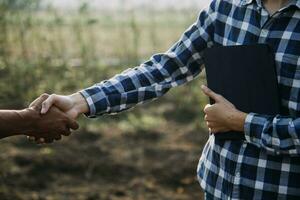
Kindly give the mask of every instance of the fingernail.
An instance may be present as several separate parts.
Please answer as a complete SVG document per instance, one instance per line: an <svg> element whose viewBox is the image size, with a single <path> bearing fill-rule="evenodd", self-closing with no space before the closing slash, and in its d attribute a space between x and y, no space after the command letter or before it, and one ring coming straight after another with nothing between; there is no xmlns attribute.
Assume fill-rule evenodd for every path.
<svg viewBox="0 0 300 200"><path fill-rule="evenodd" d="M41 112L41 114L45 114L45 109L46 108L42 107Z"/></svg>
<svg viewBox="0 0 300 200"><path fill-rule="evenodd" d="M43 101L42 106L41 113L44 114L46 110L46 103L44 102Z"/></svg>

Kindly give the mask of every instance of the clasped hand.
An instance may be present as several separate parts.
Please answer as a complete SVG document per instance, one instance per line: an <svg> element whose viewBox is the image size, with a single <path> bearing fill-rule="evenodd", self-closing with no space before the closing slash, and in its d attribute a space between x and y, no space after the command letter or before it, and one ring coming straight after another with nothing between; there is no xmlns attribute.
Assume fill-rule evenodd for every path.
<svg viewBox="0 0 300 200"><path fill-rule="evenodd" d="M71 130L75 130L79 128L77 122L75 121L78 117L81 111L79 106L75 103L75 99L82 98L80 94L76 93L76 94L68 96L54 95L56 94L51 95L43 94L33 102L30 105L28 111L38 112L38 115L35 115L37 119L33 128L32 133L26 134L30 140L34 141L39 144L47 143L51 143L55 140L60 140L64 136L68 136L71 134Z"/></svg>
<svg viewBox="0 0 300 200"><path fill-rule="evenodd" d="M39 143L51 143L55 140L60 140L63 135L67 136L71 134L71 129L75 130L79 127L75 120L77 119L80 114L89 112L89 108L87 102L79 92L68 96L52 94L50 96L46 94L42 95L31 104L29 109L33 112L39 112L36 118L35 128L34 126L31 134L27 134L31 140L33 140ZM230 130L243 132L244 128L244 125L247 114L242 112L235 108L235 106L221 95L217 94L205 86L203 84L202 89L203 93L214 100L215 104L211 105L209 104L204 107L205 116L205 120L210 132L214 134L230 131Z"/></svg>

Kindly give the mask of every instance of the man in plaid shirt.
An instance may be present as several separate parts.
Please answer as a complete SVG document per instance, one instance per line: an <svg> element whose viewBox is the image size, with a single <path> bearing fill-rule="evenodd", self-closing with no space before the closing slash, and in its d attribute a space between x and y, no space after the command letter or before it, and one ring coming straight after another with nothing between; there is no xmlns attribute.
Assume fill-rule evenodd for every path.
<svg viewBox="0 0 300 200"><path fill-rule="evenodd" d="M244 131L246 141L217 141L213 135L209 138L199 162L197 171L200 183L207 199L300 199L300 73L300 1L294 0L286 1L274 0L212 0L209 7L201 11L198 20L186 31L178 42L166 53L154 55L150 60L137 67L125 71L108 80L69 96L51 95L43 104L42 113L46 113L52 104L60 108L73 118L77 118L80 113L87 113L91 117L99 116L108 113L115 113L126 110L138 104L144 103L164 95L168 90L192 80L201 72L203 61L203 51L207 48L217 45L242 45L262 43L268 43L275 51L276 63L283 115L270 116L253 113L244 113L239 111L228 101L204 86L202 88L203 92L216 100L216 104L206 106L204 110L206 114L205 119L211 132L219 132L231 130Z"/></svg>

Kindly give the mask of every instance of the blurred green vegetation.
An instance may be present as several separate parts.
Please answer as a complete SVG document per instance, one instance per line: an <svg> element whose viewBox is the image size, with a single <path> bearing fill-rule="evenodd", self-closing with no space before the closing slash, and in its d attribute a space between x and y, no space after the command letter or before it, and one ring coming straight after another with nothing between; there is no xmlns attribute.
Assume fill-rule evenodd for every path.
<svg viewBox="0 0 300 200"><path fill-rule="evenodd" d="M179 39L184 30L194 22L199 11L195 10L180 11L176 10L157 11L152 9L140 11L136 10L127 11L123 10L97 12L90 9L88 4L83 3L77 11L67 12L58 11L50 6L41 8L39 0L0 0L0 109L14 109L27 107L31 101L44 92L62 94L69 94L92 85L123 71L127 68L136 66L149 58L152 54L165 51L175 42ZM40 147L34 147L19 139L10 139L2 143L0 159L1 175L0 195L1 199L10 199L9 193L16 187L23 187L24 183L11 182L6 186L8 178L24 179L42 175L40 167L47 167L44 162L49 164L47 172L56 174L60 174L60 169L55 173L56 167L60 164L61 154L68 154L67 148L74 149L77 144L76 154L72 156L74 160L84 146L78 145L79 140L86 145L88 156L81 159L92 160L98 158L89 154L90 148L99 143L98 139L102 141L102 145L118 150L122 149L122 143L126 151L140 151L134 148L144 148L148 145L158 150L149 148L151 159L162 159L158 156L153 158L152 154L159 155L164 151L178 148L195 156L188 159L194 165L182 169L183 176L193 177L195 175L196 163L206 139L202 121L203 117L202 108L207 101L200 91L200 85L206 80L202 74L202 77L184 86L171 90L168 94L157 101L121 114L112 116L104 116L95 120L81 119L81 131L85 136L76 136L62 145L52 146L35 151ZM70 199L58 195L54 192L52 197L47 189L48 185L41 187L38 183L33 183L29 193L23 192L28 190L21 190L21 194L10 198L15 199L40 199L46 199L48 194L53 199ZM171 182L176 185L170 190L181 193L183 185L176 184L176 177L168 180L164 184ZM76 179L77 170L91 170L84 165L73 171L63 172ZM21 175L20 169L25 163L32 162L27 175ZM141 165L146 170L148 154L144 152ZM195 199L194 195L187 194L180 199ZM78 195L85 193L73 192L78 196L71 199L89 199ZM37 191L44 188L46 192L42 198ZM52 161L44 160L44 154L49 154ZM168 171L171 163L163 166L162 170ZM191 184L196 188L200 189L194 179ZM104 160L95 166L101 166L108 160ZM15 160L7 160L8 155L13 156ZM182 162L183 154L178 161L178 166ZM18 155L11 152L24 152ZM28 156L32 153L38 158ZM93 199L111 199L105 197ZM169 135L161 138L165 133ZM133 158L131 166L135 164ZM101 136L109 138L105 140ZM113 144L110 137L113 137Z"/></svg>

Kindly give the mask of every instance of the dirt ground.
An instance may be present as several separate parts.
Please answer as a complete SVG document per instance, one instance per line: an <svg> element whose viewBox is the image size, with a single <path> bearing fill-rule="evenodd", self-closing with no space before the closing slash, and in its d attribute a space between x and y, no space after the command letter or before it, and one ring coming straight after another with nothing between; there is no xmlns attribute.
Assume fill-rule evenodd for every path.
<svg viewBox="0 0 300 200"><path fill-rule="evenodd" d="M105 126L98 128L90 128L100 121L93 121L91 127L85 126L68 138L64 138L62 142L51 145L39 146L29 142L23 137L10 138L0 141L0 200L7 200L136 200L189 200L202 199L203 194L196 178L196 169L203 145L207 139L205 131L196 129L193 125L188 125L183 122L173 121L171 116L165 125L160 125L155 128L126 131L113 123L119 120L114 119Z"/></svg>

